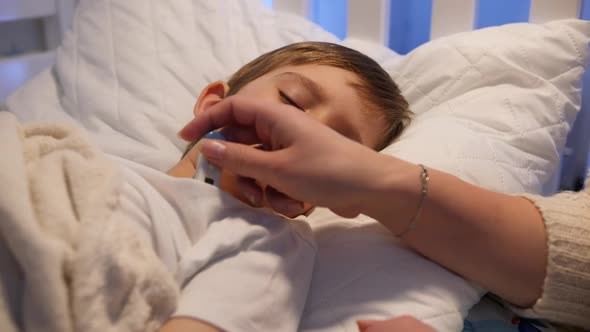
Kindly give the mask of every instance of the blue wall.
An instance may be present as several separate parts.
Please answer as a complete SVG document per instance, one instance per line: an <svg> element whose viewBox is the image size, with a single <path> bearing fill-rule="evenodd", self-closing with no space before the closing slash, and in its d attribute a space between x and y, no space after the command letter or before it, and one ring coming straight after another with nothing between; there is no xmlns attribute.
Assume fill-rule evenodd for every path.
<svg viewBox="0 0 590 332"><path fill-rule="evenodd" d="M429 40L431 24L432 0L415 0L411 1L403 0L391 0L390 28L390 36L389 45L392 49L401 54L405 54Z"/></svg>
<svg viewBox="0 0 590 332"><path fill-rule="evenodd" d="M588 20L590 20L590 0L583 0L581 18Z"/></svg>
<svg viewBox="0 0 590 332"><path fill-rule="evenodd" d="M343 39L346 35L347 7L347 0L317 0L313 2L312 13L312 19L328 31ZM373 0L366 0L371 1Z"/></svg>
<svg viewBox="0 0 590 332"><path fill-rule="evenodd" d="M477 17L475 24L476 28L481 28L511 23L522 22L528 22L531 0L479 0L476 17Z"/></svg>

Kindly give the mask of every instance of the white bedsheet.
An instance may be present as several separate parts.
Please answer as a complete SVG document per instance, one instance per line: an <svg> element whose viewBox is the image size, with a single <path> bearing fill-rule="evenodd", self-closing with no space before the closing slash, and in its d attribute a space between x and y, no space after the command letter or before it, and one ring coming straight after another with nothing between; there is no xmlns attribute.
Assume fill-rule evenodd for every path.
<svg viewBox="0 0 590 332"><path fill-rule="evenodd" d="M337 216L325 209L318 209L310 218L318 247L313 278L301 327L302 331L356 331L356 319L382 319L407 314L414 316L441 331L460 331L463 325L463 319L472 305L478 301L482 293L481 289L453 273L408 249L385 228L370 218L362 216L348 220Z"/></svg>
<svg viewBox="0 0 590 332"><path fill-rule="evenodd" d="M316 248L308 225L300 221L288 221L266 211L249 207L213 186L190 179L177 179L137 163L114 157L123 168L124 186L120 197L122 220L128 220L142 238L153 246L157 254L174 275L182 289L177 310L174 315L198 318L212 323L228 331L297 331L311 277Z"/></svg>

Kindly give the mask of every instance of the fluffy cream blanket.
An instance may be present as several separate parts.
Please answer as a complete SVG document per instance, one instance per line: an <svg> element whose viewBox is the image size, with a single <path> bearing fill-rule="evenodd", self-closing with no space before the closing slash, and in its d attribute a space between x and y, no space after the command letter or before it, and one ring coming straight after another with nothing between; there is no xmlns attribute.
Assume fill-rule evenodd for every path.
<svg viewBox="0 0 590 332"><path fill-rule="evenodd" d="M55 125L21 126L11 113L0 111L0 332L21 331L154 331L174 311L178 294L178 286L148 244L141 242L117 216L118 195L122 182L117 168L78 131L68 127Z"/></svg>

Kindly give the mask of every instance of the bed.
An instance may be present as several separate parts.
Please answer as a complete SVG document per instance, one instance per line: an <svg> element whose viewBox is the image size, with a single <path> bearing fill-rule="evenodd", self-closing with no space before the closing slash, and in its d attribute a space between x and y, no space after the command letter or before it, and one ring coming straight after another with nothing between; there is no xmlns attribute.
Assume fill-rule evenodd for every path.
<svg viewBox="0 0 590 332"><path fill-rule="evenodd" d="M312 16L313 2L306 0L273 0L271 10L257 0L192 0L160 1L81 0L51 69L44 71L7 99L7 106L22 122L45 121L65 122L83 129L102 150L121 159L132 160L156 170L165 170L176 161L185 145L174 134L190 117L195 98L206 83L227 76L253 57L293 41L314 40L337 42L362 51L377 60L394 77L415 113L414 121L402 137L382 152L447 171L471 182L501 192L549 193L557 189L555 180L565 141L582 104L581 82L590 34L589 22L560 19L580 17L582 1L532 0L530 21L539 25L516 24L470 32L477 21L478 0L433 0L429 42L403 56L386 47L389 40L392 1L348 0L347 36L343 41L305 18ZM519 328L507 311L489 299L479 302L486 291L410 251L375 222L364 217L346 221L320 208L309 220L317 247L314 270L299 327L301 331L356 331L355 319L381 319L410 313L441 331L487 331L483 328Z"/></svg>

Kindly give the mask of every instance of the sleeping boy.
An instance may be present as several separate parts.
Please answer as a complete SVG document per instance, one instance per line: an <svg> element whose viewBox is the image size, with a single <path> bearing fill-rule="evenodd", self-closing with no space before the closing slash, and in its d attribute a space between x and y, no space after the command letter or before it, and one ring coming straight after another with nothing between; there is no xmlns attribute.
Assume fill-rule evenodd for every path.
<svg viewBox="0 0 590 332"><path fill-rule="evenodd" d="M273 210L290 218L304 214L312 208L306 204L293 204L292 200L268 199L270 195L282 195L270 188L265 189L266 199L243 193L238 185L237 177L222 170L220 189L191 179L195 173L195 163L198 158L198 146L191 144L178 164L171 168L167 175L130 161L124 161L128 183L120 201L123 209L137 221L133 227L154 249L167 268L173 271L182 289L176 312L160 331L296 331L303 310L312 273L316 248L308 225L300 220L288 220L268 211ZM227 96L240 95L273 103L287 104L304 112L349 138L377 150L384 148L401 133L411 117L408 105L390 76L373 60L361 53L339 45L320 42L304 42L290 45L265 54L242 67L226 83L219 81L204 87L195 105L194 112L204 112ZM271 208L254 209L249 206Z"/></svg>
<svg viewBox="0 0 590 332"><path fill-rule="evenodd" d="M409 122L411 114L406 101L389 75L374 61L364 54L340 45L321 42L303 42L289 45L263 55L244 66L233 75L227 83L220 81L209 84L202 92L194 108L194 113L201 112L228 96L239 95L264 101L288 104L306 113L345 136L362 144L377 150L381 150L397 137ZM235 176L224 171L220 187L238 199L253 206L266 206L288 217L295 217L309 211L312 207L306 204L300 205L287 199L281 199L281 194L270 188L266 188L264 197L257 197L253 194L241 192ZM167 173L179 177L193 177L195 170L195 164L198 159L198 150L194 141L186 150L181 161ZM267 199L271 196L275 199Z"/></svg>

